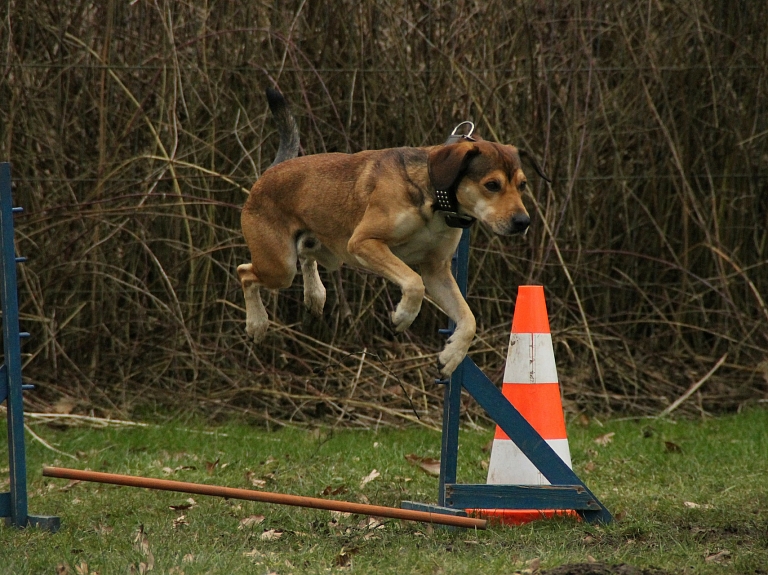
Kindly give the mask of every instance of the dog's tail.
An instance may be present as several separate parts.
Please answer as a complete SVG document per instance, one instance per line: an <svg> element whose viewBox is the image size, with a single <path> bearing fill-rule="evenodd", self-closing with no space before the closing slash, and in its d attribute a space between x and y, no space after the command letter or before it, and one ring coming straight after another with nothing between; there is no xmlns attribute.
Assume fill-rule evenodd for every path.
<svg viewBox="0 0 768 575"><path fill-rule="evenodd" d="M296 122L288 107L287 103L281 92L273 88L269 87L265 90L270 110L277 125L280 141L278 151L274 160L270 167L274 166L286 160L297 157L299 152L299 133Z"/></svg>

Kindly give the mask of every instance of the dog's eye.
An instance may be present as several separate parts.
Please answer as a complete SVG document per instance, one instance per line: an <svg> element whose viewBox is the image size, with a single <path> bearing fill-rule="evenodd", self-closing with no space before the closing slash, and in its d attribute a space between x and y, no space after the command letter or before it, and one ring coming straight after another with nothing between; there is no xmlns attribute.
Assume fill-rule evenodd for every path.
<svg viewBox="0 0 768 575"><path fill-rule="evenodd" d="M494 180L492 180L484 184L485 187L488 191L493 192L497 192L501 190L501 185L498 181Z"/></svg>
<svg viewBox="0 0 768 575"><path fill-rule="evenodd" d="M527 185L527 181L521 181L518 186L518 187L521 192L525 190Z"/></svg>

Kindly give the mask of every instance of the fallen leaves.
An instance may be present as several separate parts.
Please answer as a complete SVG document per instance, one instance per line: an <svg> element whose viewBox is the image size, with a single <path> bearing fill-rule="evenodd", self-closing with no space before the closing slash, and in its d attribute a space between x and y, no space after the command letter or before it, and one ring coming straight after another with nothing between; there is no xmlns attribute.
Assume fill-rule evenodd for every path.
<svg viewBox="0 0 768 575"><path fill-rule="evenodd" d="M238 529L242 530L243 529L252 527L261 523L264 521L265 517L264 515L250 515L250 516L243 518L239 523Z"/></svg>
<svg viewBox="0 0 768 575"><path fill-rule="evenodd" d="M219 464L221 458L217 458L215 461L211 462L205 462L205 465L206 471L209 475L213 475L216 468Z"/></svg>
<svg viewBox="0 0 768 575"><path fill-rule="evenodd" d="M694 502L686 501L682 504L686 507L692 509L713 509L713 505L707 504L699 504Z"/></svg>
<svg viewBox="0 0 768 575"><path fill-rule="evenodd" d="M712 563L716 563L721 564L726 562L730 559L731 553L729 550L725 549L715 553L709 553L708 551L705 557L705 562Z"/></svg>
<svg viewBox="0 0 768 575"><path fill-rule="evenodd" d="M360 484L360 488L364 487L366 485L377 478L380 477L380 473L375 469L373 469L370 473L361 480Z"/></svg>
<svg viewBox="0 0 768 575"><path fill-rule="evenodd" d="M440 476L440 460L432 458L419 456L415 454L409 454L404 457L411 464L421 469L428 474L434 476Z"/></svg>
<svg viewBox="0 0 768 575"><path fill-rule="evenodd" d="M380 539L380 534L381 530L385 529L385 524L379 519L372 516L368 516L356 523L355 525L343 520L350 518L353 514L335 511L330 511L332 518L326 525L331 533L345 537L346 541L355 540L359 542Z"/></svg>
<svg viewBox="0 0 768 575"><path fill-rule="evenodd" d="M282 530L270 529L263 532L260 537L260 541L272 541L281 538L284 532Z"/></svg>
<svg viewBox="0 0 768 575"><path fill-rule="evenodd" d="M330 496L328 495L334 496L342 494L347 492L348 490L346 486L342 485L336 488L331 487L333 486L328 485L320 494L323 496Z"/></svg>
<svg viewBox="0 0 768 575"><path fill-rule="evenodd" d="M606 446L612 442L616 432L609 432L594 439L594 443L601 446Z"/></svg>
<svg viewBox="0 0 768 575"><path fill-rule="evenodd" d="M246 471L245 476L246 480L254 487L258 488L262 488L266 486L267 482L266 480L258 477L256 475L254 472L249 470L250 471Z"/></svg>
<svg viewBox="0 0 768 575"><path fill-rule="evenodd" d="M83 561L80 562L80 563L75 566L75 573L78 575L90 575L90 573L89 568L87 563Z"/></svg>
<svg viewBox="0 0 768 575"><path fill-rule="evenodd" d="M140 553L146 560L139 563L137 568L131 565L131 573L138 573L142 575L154 569L155 558L150 548L149 538L144 530L144 525L140 525L135 534L133 540L133 546L134 550Z"/></svg>
<svg viewBox="0 0 768 575"><path fill-rule="evenodd" d="M94 530L97 534L102 536L107 535L113 532L114 528L111 526L101 523L99 523L94 529Z"/></svg>
<svg viewBox="0 0 768 575"><path fill-rule="evenodd" d="M252 486L258 489L264 488L269 481L274 481L275 477L275 473L267 473L261 477L259 477L252 471L248 470L245 474L246 480L248 480ZM276 460L270 459L264 465L274 462Z"/></svg>
<svg viewBox="0 0 768 575"><path fill-rule="evenodd" d="M168 509L179 511L185 511L190 509L196 505L196 501L192 498L188 498L185 503L181 504L174 505L170 505Z"/></svg>
<svg viewBox="0 0 768 575"><path fill-rule="evenodd" d="M525 574L532 573L536 573L540 570L541 562L541 558L535 558L526 562L526 568L521 572Z"/></svg>
<svg viewBox="0 0 768 575"><path fill-rule="evenodd" d="M341 551L337 555L334 561L335 565L343 568L347 567L351 567L352 559L353 555L358 552L358 548L354 547L346 548L348 547L342 547Z"/></svg>
<svg viewBox="0 0 768 575"><path fill-rule="evenodd" d="M174 468L167 466L162 467L162 472L166 475L170 475L174 474L179 471L186 470L194 470L198 469L194 466L188 465L182 465Z"/></svg>
<svg viewBox="0 0 768 575"><path fill-rule="evenodd" d="M369 517L357 524L357 528L365 532L361 538L365 541L373 539L379 539L377 532L384 529L385 527L384 523L373 517Z"/></svg>
<svg viewBox="0 0 768 575"><path fill-rule="evenodd" d="M64 492L66 492L70 490L75 486L81 483L81 480L70 480L66 485L60 488L59 487L59 491Z"/></svg>
<svg viewBox="0 0 768 575"><path fill-rule="evenodd" d="M677 444L673 442L669 441L664 441L665 447L666 452L671 453L682 453L682 448Z"/></svg>

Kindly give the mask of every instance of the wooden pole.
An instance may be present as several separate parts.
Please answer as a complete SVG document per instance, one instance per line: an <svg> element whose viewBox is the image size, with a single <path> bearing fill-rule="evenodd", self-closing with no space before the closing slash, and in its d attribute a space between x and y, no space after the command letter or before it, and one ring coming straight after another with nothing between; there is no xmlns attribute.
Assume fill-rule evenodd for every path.
<svg viewBox="0 0 768 575"><path fill-rule="evenodd" d="M436 513L324 499L210 485L117 474L44 466L42 476L66 479L86 481L160 490L172 491L288 505L391 518L469 528L486 529L487 520Z"/></svg>

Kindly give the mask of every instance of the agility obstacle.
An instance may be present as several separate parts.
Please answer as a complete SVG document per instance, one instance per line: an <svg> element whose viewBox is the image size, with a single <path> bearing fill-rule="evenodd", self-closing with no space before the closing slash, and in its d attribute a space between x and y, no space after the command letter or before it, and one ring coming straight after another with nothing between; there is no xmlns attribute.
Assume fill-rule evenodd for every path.
<svg viewBox="0 0 768 575"><path fill-rule="evenodd" d="M519 510L543 517L561 512L578 514L585 522L612 522L612 515L538 432L480 369L468 355L448 379L435 381L445 386L444 397L440 476L437 505L405 501L401 504L403 508L467 515L467 511L494 510L488 517L499 517L506 510ZM547 481L550 485L473 484L457 483L457 465L459 441L460 405L462 387L472 396L509 439ZM452 262L453 272L462 294L466 299L468 276L470 229L464 229L460 243ZM449 338L456 326L451 320L447 329L439 330Z"/></svg>
<svg viewBox="0 0 768 575"><path fill-rule="evenodd" d="M21 207L12 207L11 164L3 162L0 166L0 260L0 302L2 309L2 329L4 352L4 362L0 369L0 403L6 401L8 441L9 492L0 493L0 518L5 518L6 523L18 527L35 526L56 532L61 524L59 518L54 516L28 515L27 478L22 391L32 389L32 385L23 385L21 373L21 353L20 340L31 334L19 331L19 316L16 265L26 260L22 257L15 257L13 215L22 211Z"/></svg>

